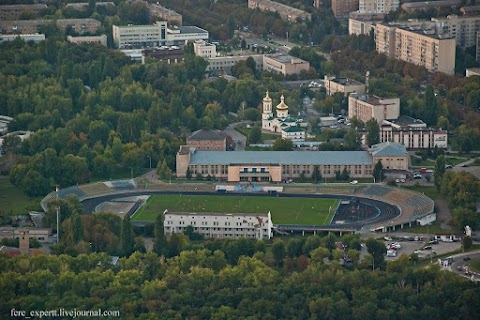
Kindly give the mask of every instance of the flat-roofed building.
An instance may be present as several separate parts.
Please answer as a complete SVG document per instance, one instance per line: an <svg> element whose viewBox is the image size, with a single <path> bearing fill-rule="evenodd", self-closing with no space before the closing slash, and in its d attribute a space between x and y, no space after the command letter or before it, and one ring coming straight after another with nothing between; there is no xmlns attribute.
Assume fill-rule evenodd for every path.
<svg viewBox="0 0 480 320"><path fill-rule="evenodd" d="M310 68L310 64L306 61L286 54L275 54L271 55L264 55L263 62L263 70L271 72L283 74L284 75L299 74L303 71L307 72Z"/></svg>
<svg viewBox="0 0 480 320"><path fill-rule="evenodd" d="M174 233L184 233L187 227L191 226L194 231L205 237L219 239L230 238L235 239L242 238L248 238L260 240L273 238L273 225L270 212L268 214L258 213L253 214L235 213L203 213L169 212L168 209L164 211L164 232L166 236L170 236Z"/></svg>
<svg viewBox="0 0 480 320"><path fill-rule="evenodd" d="M224 73L231 74L231 68L236 64L241 61L245 61L250 57L255 61L257 70L263 70L263 55L257 55L243 55L221 56L209 58L206 58L209 64L207 67L207 72L220 73Z"/></svg>
<svg viewBox="0 0 480 320"><path fill-rule="evenodd" d="M194 42L199 40L208 41L209 37L208 31L198 27L194 26L174 26L172 27L168 27L167 29L166 42L165 40L166 45L174 45L181 46L185 45L189 42Z"/></svg>
<svg viewBox="0 0 480 320"><path fill-rule="evenodd" d="M358 10L359 8L359 0L332 0L331 3L331 7L335 17L347 17L350 13Z"/></svg>
<svg viewBox="0 0 480 320"><path fill-rule="evenodd" d="M65 8L71 8L80 11L84 11L88 8L89 4L88 2L85 2L81 3L69 3L65 5ZM95 7L112 7L112 8L116 7L115 3L113 2L95 2Z"/></svg>
<svg viewBox="0 0 480 320"><path fill-rule="evenodd" d="M406 2L402 3L401 7L404 11L408 13L412 13L418 11L426 11L430 9L437 9L447 7L453 8L462 6L463 1L461 0L446 0L444 1L440 0L442 1L432 1L410 2Z"/></svg>
<svg viewBox="0 0 480 320"><path fill-rule="evenodd" d="M394 11L398 9L400 4L400 0L359 0L359 7L358 11L361 13L372 13L387 14L392 11Z"/></svg>
<svg viewBox="0 0 480 320"><path fill-rule="evenodd" d="M480 16L469 16L467 17L454 15L450 15L443 18L432 18L431 21L436 24L437 32L440 35L450 38L456 38L456 45L464 49L471 47L476 45L478 31L480 31Z"/></svg>
<svg viewBox="0 0 480 320"><path fill-rule="evenodd" d="M193 148L181 147L176 159L177 177L186 178L187 169L194 176L198 174L204 177L211 176L233 182L248 181L280 182L286 180L300 177L303 172L307 176L312 174L315 166L319 167L322 177L329 178L334 178L337 171L347 170L352 178L370 178L372 174L372 156L366 151L238 151L198 151Z"/></svg>
<svg viewBox="0 0 480 320"><path fill-rule="evenodd" d="M52 228L28 228L29 234L29 238L38 240L41 243L49 242L49 238L52 234ZM21 228L6 226L2 226L4 227L0 227L0 240L5 238L10 239L17 239L21 236L22 232L26 228Z"/></svg>
<svg viewBox="0 0 480 320"><path fill-rule="evenodd" d="M165 45L167 37L167 22L157 22L152 25L140 25L118 26L114 25L112 26L113 34L113 39L116 47L120 49L131 48L140 48L155 47Z"/></svg>
<svg viewBox="0 0 480 320"><path fill-rule="evenodd" d="M163 46L150 49L146 49L142 51L142 63L145 64L145 58L148 57L165 62L169 64L173 64L180 63L184 61L184 50L176 46Z"/></svg>
<svg viewBox="0 0 480 320"><path fill-rule="evenodd" d="M355 93L351 93L348 99L348 118L356 118L361 121L366 122L374 118L378 123L382 123L385 119L397 119L400 115L400 98L383 98L372 95L359 95Z"/></svg>
<svg viewBox="0 0 480 320"><path fill-rule="evenodd" d="M74 31L81 35L86 34L95 34L101 26L101 22L97 20L88 18L89 19L77 19L39 20L41 19L33 20L0 21L0 32L8 34L29 34L38 33L40 27L47 25L55 21L56 25L62 30L65 31L67 27L71 27Z"/></svg>
<svg viewBox="0 0 480 320"><path fill-rule="evenodd" d="M376 51L385 54L390 58L402 60L416 65L425 67L429 72L442 72L450 75L454 74L455 63L456 43L455 38L449 38L441 35L437 35L434 29L429 28L424 30L421 25L413 26L407 26L399 24L388 24L380 23L376 25Z"/></svg>
<svg viewBox="0 0 480 320"><path fill-rule="evenodd" d="M47 10L48 8L46 4L31 4L27 5L0 5L0 20L6 21L11 20L16 20L20 18L23 13L32 13L38 15L43 11Z"/></svg>
<svg viewBox="0 0 480 320"><path fill-rule="evenodd" d="M87 44L98 43L106 47L107 47L107 37L106 35L94 36L73 36L69 35L68 37L67 35L67 41L71 43L78 44L83 44L83 43Z"/></svg>
<svg viewBox="0 0 480 320"><path fill-rule="evenodd" d="M162 6L157 2L157 4L156 4L145 2L145 4L148 10L149 10L149 14L150 18L166 21L171 25L181 26L183 22L183 20L182 15L176 12L175 11Z"/></svg>
<svg viewBox="0 0 480 320"><path fill-rule="evenodd" d="M203 40L198 40L193 43L195 55L204 58L210 58L215 57L217 56L216 45L207 42Z"/></svg>
<svg viewBox="0 0 480 320"><path fill-rule="evenodd" d="M378 21L379 23L379 20L364 19L358 18L354 18L350 17L349 20L349 34L351 35L355 34L356 35L369 35L372 30L375 30L375 26Z"/></svg>
<svg viewBox="0 0 480 320"><path fill-rule="evenodd" d="M19 38L26 42L31 42L29 41L35 42L39 42L45 40L45 36L44 34L40 34L35 34L0 34L0 42L5 42L12 41L18 38Z"/></svg>
<svg viewBox="0 0 480 320"><path fill-rule="evenodd" d="M248 8L253 9L257 9L263 11L277 12L283 20L292 22L296 22L298 18L299 19L304 21L307 20L311 20L311 14L307 12L287 5L272 1L268 0L248 0Z"/></svg>
<svg viewBox="0 0 480 320"><path fill-rule="evenodd" d="M347 97L350 93L365 94L366 85L355 80L343 77L329 76L325 75L324 80L324 84L326 91L327 95L332 95L338 92L342 93Z"/></svg>

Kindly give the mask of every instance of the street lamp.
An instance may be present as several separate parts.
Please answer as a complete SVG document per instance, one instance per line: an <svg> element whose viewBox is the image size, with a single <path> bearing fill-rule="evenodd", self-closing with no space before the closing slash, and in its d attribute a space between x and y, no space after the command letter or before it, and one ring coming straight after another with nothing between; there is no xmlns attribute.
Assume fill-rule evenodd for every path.
<svg viewBox="0 0 480 320"><path fill-rule="evenodd" d="M171 180L172 170L170 170L170 175L169 184L171 184Z"/></svg>
<svg viewBox="0 0 480 320"><path fill-rule="evenodd" d="M152 167L152 160L150 156L148 154L147 157L149 160L149 168L151 171Z"/></svg>
<svg viewBox="0 0 480 320"><path fill-rule="evenodd" d="M59 187L57 184L56 188L56 192L57 206L56 215L57 213L57 244L59 243L60 237L59 229L60 221L60 211L59 194Z"/></svg>

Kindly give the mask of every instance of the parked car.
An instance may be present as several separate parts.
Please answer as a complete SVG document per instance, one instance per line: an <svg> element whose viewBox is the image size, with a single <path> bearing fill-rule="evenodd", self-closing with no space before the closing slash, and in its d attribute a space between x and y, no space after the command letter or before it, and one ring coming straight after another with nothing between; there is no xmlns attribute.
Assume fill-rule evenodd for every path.
<svg viewBox="0 0 480 320"><path fill-rule="evenodd" d="M353 185L359 184L358 183L358 181L356 180L354 180L349 183Z"/></svg>

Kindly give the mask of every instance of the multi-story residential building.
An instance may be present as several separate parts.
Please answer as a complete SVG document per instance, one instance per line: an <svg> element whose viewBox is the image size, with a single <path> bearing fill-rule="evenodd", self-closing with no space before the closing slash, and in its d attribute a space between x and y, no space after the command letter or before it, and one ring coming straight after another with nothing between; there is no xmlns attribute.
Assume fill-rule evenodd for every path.
<svg viewBox="0 0 480 320"><path fill-rule="evenodd" d="M429 128L427 126L423 121L406 116L401 116L397 119L389 120L385 120L380 125L380 132L379 134L380 142L392 142L404 145L408 149L430 149L437 148L446 149L448 146L448 133L446 130ZM366 145L366 141L367 131L359 131L363 145Z"/></svg>
<svg viewBox="0 0 480 320"><path fill-rule="evenodd" d="M65 8L71 8L79 11L83 11L87 9L89 5L89 3L87 2L83 2L81 3L70 3L66 4ZM112 7L112 8L116 7L115 3L113 2L95 2L95 7Z"/></svg>
<svg viewBox="0 0 480 320"><path fill-rule="evenodd" d="M270 212L268 214L258 213L254 214L230 213L191 213L169 212L167 208L164 212L164 232L166 236L170 236L174 233L184 233L187 227L191 226L194 231L208 238L230 238L237 239L242 237L260 240L273 238L273 225Z"/></svg>
<svg viewBox="0 0 480 320"><path fill-rule="evenodd" d="M355 93L351 93L348 99L348 118L353 118L354 117L364 122L374 119L379 123L381 123L387 119L397 119L400 114L400 98L382 98L370 95L359 95Z"/></svg>
<svg viewBox="0 0 480 320"><path fill-rule="evenodd" d="M114 25L112 26L113 32L113 39L116 47L120 49L131 48L140 48L155 47L165 45L167 34L167 22L157 22L152 25L138 25L118 26Z"/></svg>
<svg viewBox="0 0 480 320"><path fill-rule="evenodd" d="M202 40L198 40L193 43L194 47L194 51L195 55L204 58L210 58L215 57L217 56L216 45L205 42L207 41Z"/></svg>
<svg viewBox="0 0 480 320"><path fill-rule="evenodd" d="M331 5L332 10L336 18L337 17L347 17L350 13L358 10L359 8L359 0L332 0Z"/></svg>
<svg viewBox="0 0 480 320"><path fill-rule="evenodd" d="M386 14L392 11L393 11L397 10L400 4L400 0L359 0L359 10L358 8L359 13L377 13L381 14L385 13Z"/></svg>
<svg viewBox="0 0 480 320"><path fill-rule="evenodd" d="M327 95L332 95L337 92L343 93L346 96L354 92L358 94L364 94L366 89L366 85L355 80L343 77L329 76L325 75L324 80L324 84L326 91Z"/></svg>
<svg viewBox="0 0 480 320"><path fill-rule="evenodd" d="M263 62L263 69L270 72L279 73L284 75L299 74L303 71L307 72L310 68L310 64L306 61L289 55L283 54L273 54L271 55L264 55Z"/></svg>
<svg viewBox="0 0 480 320"><path fill-rule="evenodd" d="M150 18L166 21L171 25L181 26L183 21L182 15L178 13L173 10L166 8L162 6L157 2L157 4L156 4L145 2L145 4L148 10L149 10L149 14Z"/></svg>
<svg viewBox="0 0 480 320"><path fill-rule="evenodd" d="M296 22L298 18L299 19L304 21L307 20L311 20L311 14L302 10L295 8L276 2L268 0L248 0L248 8L253 9L259 9L260 11L264 11L277 12L283 20L292 22Z"/></svg>
<svg viewBox="0 0 480 320"><path fill-rule="evenodd" d="M33 42L39 42L45 40L45 36L44 34L40 34L36 33L38 34L9 34L11 35L5 34L0 34L0 42L6 42L15 40L16 38L20 38L25 41L28 42L32 41Z"/></svg>
<svg viewBox="0 0 480 320"><path fill-rule="evenodd" d="M379 20L375 20L358 18L354 18L350 17L349 20L349 34L351 35L355 34L356 35L369 35L372 30L375 30L375 27L376 23L380 22Z"/></svg>
<svg viewBox="0 0 480 320"><path fill-rule="evenodd" d="M167 28L166 45L170 45L183 46L190 42L194 42L199 40L208 41L209 37L208 31L195 26L173 26Z"/></svg>
<svg viewBox="0 0 480 320"><path fill-rule="evenodd" d="M107 37L106 35L94 36L72 36L68 35L67 40L68 42L77 44L84 43L90 44L93 43L99 43L104 46L107 47Z"/></svg>
<svg viewBox="0 0 480 320"><path fill-rule="evenodd" d="M450 15L444 18L432 18L431 21L436 24L437 34L450 38L456 38L456 45L463 48L463 49L474 46L476 45L477 35L478 31L480 31L480 16L473 16L465 17L454 15Z"/></svg>
<svg viewBox="0 0 480 320"><path fill-rule="evenodd" d="M228 146L232 144L232 139L223 132L221 131L217 131L205 128L206 129L201 129L194 132L186 139L186 144L188 147L192 147L199 151L226 151Z"/></svg>
<svg viewBox="0 0 480 320"><path fill-rule="evenodd" d="M23 13L32 13L38 15L43 11L48 9L47 4L32 4L30 5L0 5L0 20L5 21L12 20L16 20L20 18Z"/></svg>
<svg viewBox="0 0 480 320"><path fill-rule="evenodd" d="M420 25L416 26L408 26L397 24L392 25L380 23L376 27L376 51L387 55L388 57L401 60L425 67L429 72L441 72L452 75L454 74L455 60L455 39L435 34L435 30L429 29L424 30Z"/></svg>
<svg viewBox="0 0 480 320"><path fill-rule="evenodd" d="M89 19L73 19L43 20L29 20L7 21L0 21L0 32L8 34L28 34L37 33L40 27L50 24L54 21L59 28L64 31L69 27L76 32L81 35L86 34L95 34L101 26L101 22L97 20L88 18Z"/></svg>
<svg viewBox="0 0 480 320"><path fill-rule="evenodd" d="M426 11L430 9L437 9L447 7L453 8L462 6L463 1L461 0L447 0L443 1L441 0L439 1L433 1L411 2L404 2L401 6L402 9L408 13L412 13L418 11Z"/></svg>

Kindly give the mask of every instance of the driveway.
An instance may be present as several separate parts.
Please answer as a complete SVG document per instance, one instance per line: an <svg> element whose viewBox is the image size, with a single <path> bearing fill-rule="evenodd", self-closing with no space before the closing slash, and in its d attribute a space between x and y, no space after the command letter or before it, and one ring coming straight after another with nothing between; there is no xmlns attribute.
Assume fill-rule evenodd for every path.
<svg viewBox="0 0 480 320"><path fill-rule="evenodd" d="M247 121L245 122L241 122L230 124L224 131L225 133L231 137L235 144L235 150L238 151L244 151L245 149L246 144L247 140L246 136L234 129L238 126L243 124L250 123Z"/></svg>

